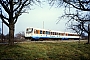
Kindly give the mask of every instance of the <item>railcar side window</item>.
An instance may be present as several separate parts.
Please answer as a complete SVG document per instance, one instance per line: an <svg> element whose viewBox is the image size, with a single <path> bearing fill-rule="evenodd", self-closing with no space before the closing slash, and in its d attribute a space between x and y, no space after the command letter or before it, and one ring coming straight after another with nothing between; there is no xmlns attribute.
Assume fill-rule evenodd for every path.
<svg viewBox="0 0 90 60"><path fill-rule="evenodd" d="M74 34L74 36L80 36L78 34Z"/></svg>
<svg viewBox="0 0 90 60"><path fill-rule="evenodd" d="M51 35L53 35L53 32L51 32Z"/></svg>
<svg viewBox="0 0 90 60"><path fill-rule="evenodd" d="M45 34L45 31L43 31L43 34Z"/></svg>
<svg viewBox="0 0 90 60"><path fill-rule="evenodd" d="M56 31L55 34L56 36Z"/></svg>
<svg viewBox="0 0 90 60"><path fill-rule="evenodd" d="M62 37L64 34L65 33L61 33Z"/></svg>
<svg viewBox="0 0 90 60"><path fill-rule="evenodd" d="M50 34L49 30L48 33L49 34Z"/></svg>
<svg viewBox="0 0 90 60"><path fill-rule="evenodd" d="M36 34L36 30L34 30L34 34Z"/></svg>
<svg viewBox="0 0 90 60"><path fill-rule="evenodd" d="M40 34L42 34L42 30L40 30Z"/></svg>
<svg viewBox="0 0 90 60"><path fill-rule="evenodd" d="M50 34L50 32L48 31L46 31L46 34Z"/></svg>
<svg viewBox="0 0 90 60"><path fill-rule="evenodd" d="M67 36L68 36L67 32L66 35Z"/></svg>
<svg viewBox="0 0 90 60"><path fill-rule="evenodd" d="M70 36L70 34L67 35Z"/></svg>
<svg viewBox="0 0 90 60"><path fill-rule="evenodd" d="M46 34L48 34L48 31L46 31Z"/></svg>
<svg viewBox="0 0 90 60"><path fill-rule="evenodd" d="M52 32L52 35L54 35L54 32Z"/></svg>
<svg viewBox="0 0 90 60"><path fill-rule="evenodd" d="M53 32L50 32L50 34L51 36Z"/></svg>
<svg viewBox="0 0 90 60"><path fill-rule="evenodd" d="M39 34L39 30L36 30L36 34Z"/></svg>
<svg viewBox="0 0 90 60"><path fill-rule="evenodd" d="M68 36L73 36L73 34L68 34Z"/></svg>
<svg viewBox="0 0 90 60"><path fill-rule="evenodd" d="M56 32L56 35L58 35L58 32Z"/></svg>
<svg viewBox="0 0 90 60"><path fill-rule="evenodd" d="M77 34L68 34L68 36L80 36Z"/></svg>
<svg viewBox="0 0 90 60"><path fill-rule="evenodd" d="M60 33L59 34L60 36Z"/></svg>

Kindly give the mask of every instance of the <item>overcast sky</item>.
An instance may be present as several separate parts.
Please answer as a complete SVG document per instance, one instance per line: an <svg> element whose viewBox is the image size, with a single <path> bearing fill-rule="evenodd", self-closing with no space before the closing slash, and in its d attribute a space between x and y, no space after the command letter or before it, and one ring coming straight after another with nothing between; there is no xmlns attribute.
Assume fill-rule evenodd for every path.
<svg viewBox="0 0 90 60"><path fill-rule="evenodd" d="M58 17L62 15L63 14L65 13L63 13L64 9L63 7L59 8L55 8L55 6L52 7L47 4L45 4L40 7L38 6L33 6L31 9L33 10L28 10L29 13L23 13L18 19L17 23L15 25L15 34L22 31L26 31L24 30L28 27L42 28L43 28L43 21L44 23L44 29L54 30L59 31L69 31L66 29L65 22L66 24L66 20L62 19L64 20L62 20L57 24L56 24L58 20ZM4 26L4 34L7 34L8 32L8 28L5 24Z"/></svg>

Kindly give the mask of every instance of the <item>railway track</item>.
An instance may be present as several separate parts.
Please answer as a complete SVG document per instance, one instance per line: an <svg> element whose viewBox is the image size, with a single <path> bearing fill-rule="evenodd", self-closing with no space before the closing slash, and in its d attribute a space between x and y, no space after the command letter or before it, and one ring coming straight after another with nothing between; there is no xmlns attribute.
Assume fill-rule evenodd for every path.
<svg viewBox="0 0 90 60"><path fill-rule="evenodd" d="M87 40L59 40L51 41L53 40L49 41L45 40L46 41L32 41L28 40L23 42L42 42L40 43L47 42L57 43L64 42L75 42L86 41L87 43ZM22 41L21 43L23 43Z"/></svg>
<svg viewBox="0 0 90 60"><path fill-rule="evenodd" d="M87 40L79 40L81 41L77 40L51 40L39 41L35 41L25 40L25 41L13 42L16 43L35 43L33 42L37 43L38 42L43 43L47 42L48 44L48 42L52 43L56 43L67 42L75 42L86 41L87 43ZM7 43L0 43L1 44L9 44Z"/></svg>

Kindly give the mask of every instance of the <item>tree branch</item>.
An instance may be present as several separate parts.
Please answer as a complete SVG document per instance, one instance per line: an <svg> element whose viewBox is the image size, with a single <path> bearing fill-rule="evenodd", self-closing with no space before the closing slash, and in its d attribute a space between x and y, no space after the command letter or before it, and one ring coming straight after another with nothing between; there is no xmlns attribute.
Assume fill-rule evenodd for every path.
<svg viewBox="0 0 90 60"><path fill-rule="evenodd" d="M10 11L8 7L9 6L6 6L2 0L0 0L0 3L5 10L9 15Z"/></svg>
<svg viewBox="0 0 90 60"><path fill-rule="evenodd" d="M17 19L13 22L16 23L18 16L20 16L22 12L21 12L24 7L30 4L30 2L27 3L27 0L23 2L22 5L23 6L18 6L19 10L17 11L14 17L14 19ZM26 3L28 4L25 4ZM19 7L20 7L21 8L19 8Z"/></svg>
<svg viewBox="0 0 90 60"><path fill-rule="evenodd" d="M9 18L7 18L1 14L0 15L1 17L7 20L9 20Z"/></svg>
<svg viewBox="0 0 90 60"><path fill-rule="evenodd" d="M5 21L3 17L1 15L1 19L9 28L9 24Z"/></svg>
<svg viewBox="0 0 90 60"><path fill-rule="evenodd" d="M21 6L22 2L21 1L23 0L21 0L18 2L18 6L12 11L17 11L17 9Z"/></svg>
<svg viewBox="0 0 90 60"><path fill-rule="evenodd" d="M83 7L81 8L82 7L78 7L75 5L74 4L78 2L72 3L70 3L70 1L63 0L64 2L72 6L77 9L84 11L90 11L90 9L89 8L85 9L85 8L81 3L81 1L79 0L77 1L80 1L79 4L79 5ZM90 3L90 1L87 2ZM84 2L82 1L84 3L86 2Z"/></svg>

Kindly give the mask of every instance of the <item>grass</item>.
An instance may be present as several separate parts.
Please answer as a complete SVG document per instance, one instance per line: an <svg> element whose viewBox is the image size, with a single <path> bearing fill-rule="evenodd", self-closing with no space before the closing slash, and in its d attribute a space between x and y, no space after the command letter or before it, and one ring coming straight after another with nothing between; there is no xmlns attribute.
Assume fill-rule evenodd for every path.
<svg viewBox="0 0 90 60"><path fill-rule="evenodd" d="M31 42L27 43L20 43L16 44L13 46L4 45L0 45L0 60L8 59L15 60L90 60L90 44L84 44L84 42L79 43L77 42L63 42L59 43L45 42L41 43L43 42Z"/></svg>

